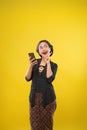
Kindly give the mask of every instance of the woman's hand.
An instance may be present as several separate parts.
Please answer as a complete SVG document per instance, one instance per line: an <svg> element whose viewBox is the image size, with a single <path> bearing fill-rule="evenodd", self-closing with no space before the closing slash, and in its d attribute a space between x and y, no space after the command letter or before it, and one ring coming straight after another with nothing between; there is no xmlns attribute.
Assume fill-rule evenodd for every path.
<svg viewBox="0 0 87 130"><path fill-rule="evenodd" d="M47 65L48 64L50 63L50 52L48 52L48 53L44 58L44 59Z"/></svg>
<svg viewBox="0 0 87 130"><path fill-rule="evenodd" d="M30 59L30 66L33 67L36 63L37 65L37 60L34 58L32 59Z"/></svg>
<svg viewBox="0 0 87 130"><path fill-rule="evenodd" d="M47 57L44 57L44 59L47 65L48 64L50 63L50 59L49 56L45 56Z"/></svg>

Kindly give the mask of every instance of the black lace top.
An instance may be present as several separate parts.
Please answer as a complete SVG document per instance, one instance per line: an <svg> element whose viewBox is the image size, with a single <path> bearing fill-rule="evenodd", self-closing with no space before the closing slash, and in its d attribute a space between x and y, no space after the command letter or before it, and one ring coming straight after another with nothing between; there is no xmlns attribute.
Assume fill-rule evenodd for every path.
<svg viewBox="0 0 87 130"><path fill-rule="evenodd" d="M42 93L43 101L43 105L44 107L48 104L52 102L56 99L56 97L52 83L53 79L54 80L58 66L57 64L51 61L50 60L51 66L51 67L53 74L51 77L47 78L46 77L46 73L47 65L45 66L40 65L41 59L37 59L38 64L37 62L36 66L35 64L32 71L32 75L31 79L28 80L26 79L28 81L32 80L31 87L31 89L29 97L30 103L32 108L35 104L35 93L39 92Z"/></svg>

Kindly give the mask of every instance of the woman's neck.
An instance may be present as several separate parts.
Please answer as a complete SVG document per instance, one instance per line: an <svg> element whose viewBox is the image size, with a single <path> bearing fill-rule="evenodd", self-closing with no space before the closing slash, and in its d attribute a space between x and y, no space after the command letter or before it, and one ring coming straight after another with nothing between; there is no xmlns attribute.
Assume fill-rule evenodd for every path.
<svg viewBox="0 0 87 130"><path fill-rule="evenodd" d="M40 66L41 65L45 66L46 64L45 60L44 59L43 57L41 60Z"/></svg>

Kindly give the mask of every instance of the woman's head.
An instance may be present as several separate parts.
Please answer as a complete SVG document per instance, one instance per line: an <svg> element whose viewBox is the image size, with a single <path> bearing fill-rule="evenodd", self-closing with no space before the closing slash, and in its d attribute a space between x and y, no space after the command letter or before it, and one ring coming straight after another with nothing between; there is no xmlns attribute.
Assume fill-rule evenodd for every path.
<svg viewBox="0 0 87 130"><path fill-rule="evenodd" d="M44 57L50 55L48 56L52 56L53 52L53 47L49 41L45 40L41 40L41 42L40 40L37 46L36 50L41 57Z"/></svg>

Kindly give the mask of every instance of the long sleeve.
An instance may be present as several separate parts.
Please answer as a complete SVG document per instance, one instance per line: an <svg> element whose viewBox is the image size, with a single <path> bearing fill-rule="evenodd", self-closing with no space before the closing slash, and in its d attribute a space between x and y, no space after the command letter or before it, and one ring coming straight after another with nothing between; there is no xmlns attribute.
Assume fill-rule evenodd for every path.
<svg viewBox="0 0 87 130"><path fill-rule="evenodd" d="M29 79L25 76L25 80L27 81L31 81L32 77Z"/></svg>
<svg viewBox="0 0 87 130"><path fill-rule="evenodd" d="M26 82L27 81L31 81L33 76L33 69L31 73L31 78L28 79L26 75L25 77Z"/></svg>
<svg viewBox="0 0 87 130"><path fill-rule="evenodd" d="M58 67L58 65L54 63L52 64L51 62L51 68L53 73L51 77L50 75L49 79L48 77L47 80L50 84L55 78Z"/></svg>

